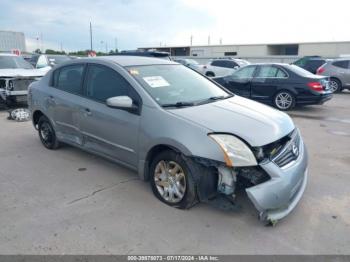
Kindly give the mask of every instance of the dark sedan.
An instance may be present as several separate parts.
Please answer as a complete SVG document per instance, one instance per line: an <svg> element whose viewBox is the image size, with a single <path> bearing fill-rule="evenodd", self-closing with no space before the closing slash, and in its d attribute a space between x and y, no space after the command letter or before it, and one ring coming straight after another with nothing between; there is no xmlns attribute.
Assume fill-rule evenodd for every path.
<svg viewBox="0 0 350 262"><path fill-rule="evenodd" d="M281 110L289 110L298 104L302 105L321 104L332 98L332 93L329 88L328 77L317 76L297 66L285 64L270 63L268 64L256 64L243 67L236 71L231 75L212 79L217 82L235 94L261 102L272 105Z"/></svg>

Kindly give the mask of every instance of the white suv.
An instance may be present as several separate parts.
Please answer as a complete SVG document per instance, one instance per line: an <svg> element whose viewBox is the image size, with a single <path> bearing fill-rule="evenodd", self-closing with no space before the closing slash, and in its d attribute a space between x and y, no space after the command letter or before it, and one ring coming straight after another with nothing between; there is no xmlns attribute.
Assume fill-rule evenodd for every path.
<svg viewBox="0 0 350 262"><path fill-rule="evenodd" d="M240 67L250 64L248 61L240 59L215 59L217 60L212 60L206 64L203 68L203 74L209 77L217 77L229 75L231 74Z"/></svg>

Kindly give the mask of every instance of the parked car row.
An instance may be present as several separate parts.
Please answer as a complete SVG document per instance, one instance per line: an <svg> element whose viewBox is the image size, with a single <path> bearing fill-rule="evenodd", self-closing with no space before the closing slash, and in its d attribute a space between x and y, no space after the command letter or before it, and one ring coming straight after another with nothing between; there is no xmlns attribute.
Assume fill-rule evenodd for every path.
<svg viewBox="0 0 350 262"><path fill-rule="evenodd" d="M329 59L323 58L319 56L306 56L292 63L314 74L328 76L330 77L330 88L332 92L340 92L344 89L350 89L350 58L345 58Z"/></svg>

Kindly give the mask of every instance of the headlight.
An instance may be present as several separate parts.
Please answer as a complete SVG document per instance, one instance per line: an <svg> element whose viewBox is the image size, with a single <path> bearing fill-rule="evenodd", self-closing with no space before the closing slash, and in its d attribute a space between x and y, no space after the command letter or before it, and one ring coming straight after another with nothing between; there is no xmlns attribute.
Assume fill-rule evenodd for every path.
<svg viewBox="0 0 350 262"><path fill-rule="evenodd" d="M234 167L243 166L254 166L258 164L254 155L250 149L244 142L232 135L224 134L209 134L209 138L210 136L220 146L223 151L225 161L227 166L231 167L236 166Z"/></svg>

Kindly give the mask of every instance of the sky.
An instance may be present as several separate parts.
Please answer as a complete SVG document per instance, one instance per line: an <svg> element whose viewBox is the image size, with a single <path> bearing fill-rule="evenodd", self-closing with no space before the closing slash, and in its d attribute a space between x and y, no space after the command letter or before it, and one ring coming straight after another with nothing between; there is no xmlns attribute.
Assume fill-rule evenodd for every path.
<svg viewBox="0 0 350 262"><path fill-rule="evenodd" d="M350 40L350 2L346 0L210 0L58 0L0 0L0 30L8 30L24 32L28 51L32 51L38 48L61 50L73 51L90 49L89 24L91 20L93 33L93 50L102 51L118 48L120 50L129 50L141 47L183 45L189 45L192 34L193 45L206 45L210 35L210 44L238 44L306 42L323 41L343 41Z"/></svg>

